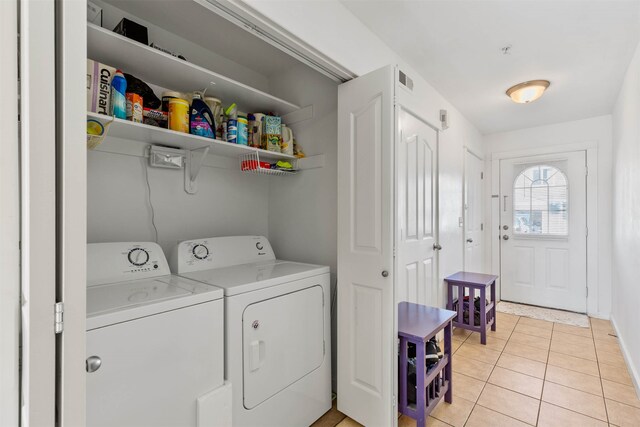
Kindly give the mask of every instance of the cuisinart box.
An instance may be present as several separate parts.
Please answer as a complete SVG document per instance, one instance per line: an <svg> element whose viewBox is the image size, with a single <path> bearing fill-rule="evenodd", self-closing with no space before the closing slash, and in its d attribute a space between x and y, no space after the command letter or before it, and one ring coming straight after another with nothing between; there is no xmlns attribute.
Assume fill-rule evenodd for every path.
<svg viewBox="0 0 640 427"><path fill-rule="evenodd" d="M91 112L103 114L107 115L111 115L110 106L110 96L111 82L116 71L116 68L88 59L87 62L87 110Z"/></svg>

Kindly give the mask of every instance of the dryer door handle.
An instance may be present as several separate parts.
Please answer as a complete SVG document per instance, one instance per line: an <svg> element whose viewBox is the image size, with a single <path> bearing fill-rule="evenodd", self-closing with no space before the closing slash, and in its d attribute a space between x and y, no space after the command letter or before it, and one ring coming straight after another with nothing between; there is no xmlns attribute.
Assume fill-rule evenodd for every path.
<svg viewBox="0 0 640 427"><path fill-rule="evenodd" d="M251 372L258 370L262 365L264 360L265 352L265 342L260 340L254 340L249 346L249 368Z"/></svg>

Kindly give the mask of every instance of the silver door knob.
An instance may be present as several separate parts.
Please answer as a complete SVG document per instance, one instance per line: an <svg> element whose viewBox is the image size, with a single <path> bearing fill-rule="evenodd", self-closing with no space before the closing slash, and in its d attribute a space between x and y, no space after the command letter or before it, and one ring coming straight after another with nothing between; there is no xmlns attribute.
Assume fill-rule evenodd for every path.
<svg viewBox="0 0 640 427"><path fill-rule="evenodd" d="M433 244L433 249L436 250L441 250L442 248L442 246L436 243Z"/></svg>
<svg viewBox="0 0 640 427"><path fill-rule="evenodd" d="M503 240L509 240L509 236L507 235L503 235Z"/></svg>
<svg viewBox="0 0 640 427"><path fill-rule="evenodd" d="M90 357L86 359L86 370L89 374L90 373L97 371L101 366L101 358L98 356L90 356Z"/></svg>
<svg viewBox="0 0 640 427"><path fill-rule="evenodd" d="M389 276L389 275L388 271L384 270L384 272L383 270L381 274L383 278L384 276L385 278Z"/></svg>
<svg viewBox="0 0 640 427"><path fill-rule="evenodd" d="M471 243L473 242L473 239L472 238L468 238L467 240L466 238L466 242Z"/></svg>

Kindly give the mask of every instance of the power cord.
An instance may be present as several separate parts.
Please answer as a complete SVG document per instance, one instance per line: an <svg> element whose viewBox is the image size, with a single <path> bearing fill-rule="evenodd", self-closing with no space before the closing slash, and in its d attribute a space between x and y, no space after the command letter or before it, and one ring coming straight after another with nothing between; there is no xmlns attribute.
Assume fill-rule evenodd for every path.
<svg viewBox="0 0 640 427"><path fill-rule="evenodd" d="M148 199L148 203L150 207L151 211L151 223L153 227L155 235L155 243L158 243L158 230L155 223L155 212L151 196L151 188L148 173L148 161L146 156L141 158L143 165L144 173L148 191L147 193Z"/></svg>

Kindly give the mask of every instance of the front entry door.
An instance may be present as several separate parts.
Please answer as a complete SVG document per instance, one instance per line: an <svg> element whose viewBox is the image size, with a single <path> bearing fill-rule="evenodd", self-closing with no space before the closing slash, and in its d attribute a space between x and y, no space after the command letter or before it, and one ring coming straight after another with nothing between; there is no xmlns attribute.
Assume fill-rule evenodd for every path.
<svg viewBox="0 0 640 427"><path fill-rule="evenodd" d="M509 301L586 313L586 151L578 151L553 155L501 160L500 166L501 300Z"/></svg>
<svg viewBox="0 0 640 427"><path fill-rule="evenodd" d="M397 217L398 225L396 302L405 301L439 307L437 282L434 244L437 236L435 208L436 187L437 131L408 111L398 107L398 139L396 160L397 180Z"/></svg>

